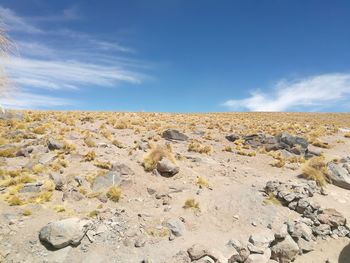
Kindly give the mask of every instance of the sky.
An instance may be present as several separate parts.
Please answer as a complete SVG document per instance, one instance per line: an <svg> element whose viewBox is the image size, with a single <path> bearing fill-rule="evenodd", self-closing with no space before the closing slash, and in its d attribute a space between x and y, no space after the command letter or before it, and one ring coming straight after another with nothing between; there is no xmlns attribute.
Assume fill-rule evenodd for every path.
<svg viewBox="0 0 350 263"><path fill-rule="evenodd" d="M103 0L69 0L0 0L0 22L16 45L12 55L1 60L13 88L8 93L0 95L0 104L8 108L29 109L184 112L274 111L350 112L350 0L265 0Z"/></svg>

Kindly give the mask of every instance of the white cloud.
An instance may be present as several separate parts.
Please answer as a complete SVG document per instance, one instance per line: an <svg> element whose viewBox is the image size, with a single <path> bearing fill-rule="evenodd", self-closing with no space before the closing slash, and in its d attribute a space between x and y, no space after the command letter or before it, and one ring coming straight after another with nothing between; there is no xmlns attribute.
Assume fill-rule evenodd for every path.
<svg viewBox="0 0 350 263"><path fill-rule="evenodd" d="M50 96L36 94L30 93L23 91L16 91L7 96L2 96L0 99L0 105L6 108L27 109L49 109L53 107L61 106L76 105L77 102L67 99Z"/></svg>
<svg viewBox="0 0 350 263"><path fill-rule="evenodd" d="M33 33L42 33L42 30L31 24L26 21L26 19L16 15L11 9L5 8L1 6L0 7L0 21L1 23L5 23L8 28L8 30L13 31L23 32L32 34Z"/></svg>
<svg viewBox="0 0 350 263"><path fill-rule="evenodd" d="M325 108L329 109L343 102L346 103L350 98L350 74L345 74L336 73L313 76L308 78L293 80L282 80L276 83L272 90L266 91L252 91L250 97L242 99L233 99L226 101L223 105L232 110L266 111L279 111L298 110L302 111L307 110L312 110Z"/></svg>
<svg viewBox="0 0 350 263"><path fill-rule="evenodd" d="M40 95L40 89L44 89L49 93L54 90L65 90L67 94L75 90L84 88L115 87L122 83L138 84L148 77L138 70L147 68L147 64L130 57L134 50L116 43L99 39L82 32L78 32L65 28L55 26L56 30L43 30L40 26L43 22L48 29L47 23L53 22L57 23L80 18L76 8L65 9L62 14L39 17L24 17L17 14L11 9L5 8L0 5L0 15L13 37L20 55L6 59L0 60L0 65L4 66L16 90L13 94L1 99L2 105L20 108L31 107L41 107L41 103L47 102L48 106L68 105L67 100L48 95L44 96ZM53 100L51 104L47 99Z"/></svg>

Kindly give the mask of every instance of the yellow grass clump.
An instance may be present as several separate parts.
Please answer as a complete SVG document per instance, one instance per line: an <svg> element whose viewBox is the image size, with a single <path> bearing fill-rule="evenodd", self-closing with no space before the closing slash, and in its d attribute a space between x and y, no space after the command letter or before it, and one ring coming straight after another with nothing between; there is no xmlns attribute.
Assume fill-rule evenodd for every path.
<svg viewBox="0 0 350 263"><path fill-rule="evenodd" d="M301 176L305 178L310 180L314 180L319 186L324 186L327 182L329 178L329 176L327 170L327 166L325 162L324 161L324 157L314 157L305 162L302 169L303 172Z"/></svg>
<svg viewBox="0 0 350 263"><path fill-rule="evenodd" d="M18 150L16 147L9 147L11 148L1 149L0 150L0 157L4 157L9 158L16 157L16 154Z"/></svg>
<svg viewBox="0 0 350 263"><path fill-rule="evenodd" d="M172 149L170 144L168 144L164 146L156 145L158 146L152 145L150 145L150 151L144 156L143 160L143 164L145 171L151 171L155 169L157 165L158 162L164 157L168 159L172 162L175 163L175 158L172 152Z"/></svg>
<svg viewBox="0 0 350 263"><path fill-rule="evenodd" d="M110 200L114 202L118 202L120 200L122 192L120 188L115 186L111 186L113 187L110 187L106 194L106 195Z"/></svg>
<svg viewBox="0 0 350 263"><path fill-rule="evenodd" d="M213 147L209 145L204 145L199 142L200 141L194 140L192 140L188 147L188 151L193 152L208 154L212 153L213 151Z"/></svg>
<svg viewBox="0 0 350 263"><path fill-rule="evenodd" d="M199 210L200 209L199 204L195 199L191 198L192 199L188 199L186 200L184 206L182 207L186 209L190 209Z"/></svg>
<svg viewBox="0 0 350 263"><path fill-rule="evenodd" d="M198 177L196 181L196 185L197 185L201 188L207 188L209 187L209 183L207 179L203 177Z"/></svg>
<svg viewBox="0 0 350 263"><path fill-rule="evenodd" d="M84 156L84 160L89 162L94 160L96 157L96 153L94 151L90 151Z"/></svg>
<svg viewBox="0 0 350 263"><path fill-rule="evenodd" d="M350 138L350 132L349 132L345 134L344 137L346 138Z"/></svg>

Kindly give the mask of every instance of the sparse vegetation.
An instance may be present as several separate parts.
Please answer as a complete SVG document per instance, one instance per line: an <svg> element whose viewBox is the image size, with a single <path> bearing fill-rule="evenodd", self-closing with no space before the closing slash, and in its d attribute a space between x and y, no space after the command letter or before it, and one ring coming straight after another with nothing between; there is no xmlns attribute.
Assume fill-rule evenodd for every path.
<svg viewBox="0 0 350 263"><path fill-rule="evenodd" d="M120 188L115 186L113 186L109 188L106 194L106 195L111 201L115 202L119 202L120 198L121 198L122 192Z"/></svg>
<svg viewBox="0 0 350 263"><path fill-rule="evenodd" d="M172 162L175 163L175 158L172 152L172 148L171 148L170 144L168 144L164 146L156 145L157 146L153 145L149 146L151 147L148 153L144 156L143 160L143 164L145 171L151 171L155 169L157 165L157 164L161 159L165 157L166 158Z"/></svg>
<svg viewBox="0 0 350 263"><path fill-rule="evenodd" d="M212 153L213 151L213 147L208 145L204 145L199 142L200 141L194 140L192 140L188 147L188 151L193 152L208 154Z"/></svg>
<svg viewBox="0 0 350 263"><path fill-rule="evenodd" d="M185 203L183 207L183 208L188 209L200 210L200 207L198 202L194 199L187 199L185 202Z"/></svg>
<svg viewBox="0 0 350 263"><path fill-rule="evenodd" d="M303 165L303 170L302 177L306 178L307 179L315 181L319 186L324 186L327 182L329 178L327 170L327 167L323 157L314 157L309 160Z"/></svg>
<svg viewBox="0 0 350 263"><path fill-rule="evenodd" d="M205 188L209 187L209 183L207 179L203 177L198 177L196 181L196 185L197 185L201 188Z"/></svg>

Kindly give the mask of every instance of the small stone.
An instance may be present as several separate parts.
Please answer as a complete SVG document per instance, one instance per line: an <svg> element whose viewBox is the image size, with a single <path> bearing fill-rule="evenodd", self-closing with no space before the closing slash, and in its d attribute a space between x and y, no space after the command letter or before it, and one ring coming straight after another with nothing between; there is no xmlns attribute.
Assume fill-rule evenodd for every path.
<svg viewBox="0 0 350 263"><path fill-rule="evenodd" d="M183 222L177 218L173 218L173 219L168 220L166 224L166 227L168 227L174 236L178 237L183 235L185 230L185 228Z"/></svg>
<svg viewBox="0 0 350 263"><path fill-rule="evenodd" d="M48 141L48 146L49 150L59 150L63 148L64 146L63 144L59 142L52 138L49 138Z"/></svg>
<svg viewBox="0 0 350 263"><path fill-rule="evenodd" d="M167 177L171 177L178 173L179 171L179 167L175 164L166 158L162 158L158 163L157 166L157 170L162 176Z"/></svg>
<svg viewBox="0 0 350 263"><path fill-rule="evenodd" d="M135 241L134 246L137 248L144 247L146 243L146 240L143 238L139 238Z"/></svg>

